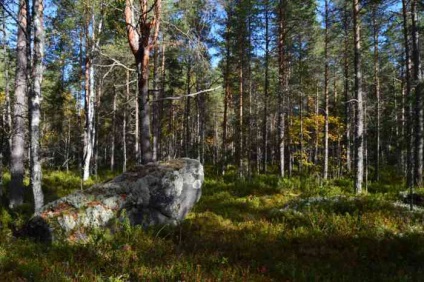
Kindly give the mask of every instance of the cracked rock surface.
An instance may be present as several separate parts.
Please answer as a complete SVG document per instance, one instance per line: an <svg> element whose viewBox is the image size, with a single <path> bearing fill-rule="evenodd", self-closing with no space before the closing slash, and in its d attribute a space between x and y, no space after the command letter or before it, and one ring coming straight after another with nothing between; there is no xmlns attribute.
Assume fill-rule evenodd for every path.
<svg viewBox="0 0 424 282"><path fill-rule="evenodd" d="M109 182L95 185L89 189L76 192L46 205L28 222L25 232L28 236L35 237L44 241L50 241L60 238L65 238L73 240L84 240L87 236L87 231L96 228L106 228L114 221L122 221L127 218L132 225L141 225L145 227L160 224L176 224L183 220L195 203L200 199L202 186L204 179L203 167L199 161L185 158L139 166L118 176Z"/></svg>

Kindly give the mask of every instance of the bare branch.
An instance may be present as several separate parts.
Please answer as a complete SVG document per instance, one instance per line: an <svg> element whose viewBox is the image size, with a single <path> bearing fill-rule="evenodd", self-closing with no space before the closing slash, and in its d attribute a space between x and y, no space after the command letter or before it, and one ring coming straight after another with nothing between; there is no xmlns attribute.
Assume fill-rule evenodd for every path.
<svg viewBox="0 0 424 282"><path fill-rule="evenodd" d="M102 52L101 49L98 49L99 54L104 57L113 61L114 63L115 64L124 68L127 70L134 72L136 71L136 70L129 67L122 63L116 59ZM112 65L98 65L96 66L103 67L109 67Z"/></svg>
<svg viewBox="0 0 424 282"><path fill-rule="evenodd" d="M198 95L201 94L214 91L219 89L223 87L221 86L220 86L210 89L203 90L198 92L192 93L186 95L175 97L168 97L155 100L149 101L151 102L155 102L167 100L180 100L186 97L193 97Z"/></svg>

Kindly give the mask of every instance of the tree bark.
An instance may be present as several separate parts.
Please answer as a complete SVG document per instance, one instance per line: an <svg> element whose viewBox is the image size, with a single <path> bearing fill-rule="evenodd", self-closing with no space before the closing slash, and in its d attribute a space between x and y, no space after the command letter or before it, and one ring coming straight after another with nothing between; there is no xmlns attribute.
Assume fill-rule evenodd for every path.
<svg viewBox="0 0 424 282"><path fill-rule="evenodd" d="M241 179L243 176L243 90L243 83L244 85L243 76L243 61L242 56L240 60L239 73L239 91L238 120L238 125L237 152L237 157L238 175Z"/></svg>
<svg viewBox="0 0 424 282"><path fill-rule="evenodd" d="M408 189L409 187L411 194L414 183L414 171L413 150L414 146L413 137L413 126L412 107L411 100L412 102L411 89L411 70L410 51L409 38L408 11L407 2L406 0L402 0L403 27L404 46L405 62L405 85L406 83L405 95L406 99L405 100L406 130L406 136L404 136L406 143L407 156L406 157L406 176L407 180L406 183Z"/></svg>
<svg viewBox="0 0 424 282"><path fill-rule="evenodd" d="M94 117L94 93L90 90L92 90L90 84L92 83L91 76L94 74L91 74L92 70L92 59L90 54L87 54L85 60L85 113L86 117L84 131L84 142L83 165L83 181L88 181L90 174L91 160L93 153L93 148L92 137Z"/></svg>
<svg viewBox="0 0 424 282"><path fill-rule="evenodd" d="M279 107L279 124L278 128L279 132L279 158L280 176L283 177L285 176L285 110L285 97L287 94L287 86L286 53L286 17L285 10L286 4L285 0L281 0L279 4L279 36L278 40L279 62L279 87L280 85L278 101Z"/></svg>
<svg viewBox="0 0 424 282"><path fill-rule="evenodd" d="M15 80L15 91L14 96L13 119L12 141L11 158L11 163L10 167L11 175L11 179L9 193L9 207L13 209L22 204L24 191L23 181L25 170L24 171L25 137L25 98L27 93L28 57L27 58L29 34L28 35L29 17L27 2L26 0L20 0L19 4L17 46L17 62Z"/></svg>
<svg viewBox="0 0 424 282"><path fill-rule="evenodd" d="M161 4L161 0L156 0L152 7L153 13L153 17L149 17L150 11L147 0L140 0L141 8L139 22L135 23L133 15L134 11L133 0L126 0L125 15L125 19L127 30L128 41L136 62L138 77L138 98L140 119L139 123L141 136L141 163L146 164L153 161L152 147L150 140L151 136L150 127L150 104L148 100L149 61L150 51L155 46L158 37L160 22Z"/></svg>
<svg viewBox="0 0 424 282"><path fill-rule="evenodd" d="M117 93L115 85L113 88L113 103L112 122L112 127L111 146L110 165L110 170L113 171L114 171L115 163L115 149L116 129L116 119L117 99Z"/></svg>
<svg viewBox="0 0 424 282"><path fill-rule="evenodd" d="M224 94L224 109L222 129L223 133L222 138L221 161L222 163L221 170L221 174L224 175L226 171L227 155L227 135L228 133L227 128L228 112L228 108L230 93L230 77L229 79L230 73L230 23L232 15L231 9L228 13L227 25L226 30L226 64L224 76L225 91Z"/></svg>
<svg viewBox="0 0 424 282"><path fill-rule="evenodd" d="M153 154L152 158L154 162L157 162L159 158L159 148L160 144L159 139L159 131L160 133L159 122L160 119L159 114L159 102L155 102L153 105L153 120L152 124L153 130L153 150L152 154ZM153 95L155 101L159 100L159 93L160 95L159 88L159 48L154 48L153 63L154 64L153 69L153 89L154 93Z"/></svg>
<svg viewBox="0 0 424 282"><path fill-rule="evenodd" d="M33 0L33 13L34 35L34 45L32 75L32 79L29 102L30 120L30 184L33 192L34 200L34 208L36 213L44 204L44 198L41 186L42 178L42 172L40 160L40 138L41 94L41 86L43 75L43 70L44 44L45 41L44 37L43 14L43 0Z"/></svg>
<svg viewBox="0 0 424 282"><path fill-rule="evenodd" d="M325 31L324 62L325 66L324 75L324 89L325 111L325 115L324 138L324 158L323 175L323 179L327 181L328 175L328 168L329 146L329 59L328 55L329 41L329 7L328 0L325 0Z"/></svg>
<svg viewBox="0 0 424 282"><path fill-rule="evenodd" d="M268 94L269 88L269 13L268 8L269 10L269 5L268 0L265 0L265 74L264 97L264 110L263 114L262 143L263 141L262 147L263 153L262 151L263 156L262 161L262 172L265 173L267 172L268 156L268 98L269 92Z"/></svg>
<svg viewBox="0 0 424 282"><path fill-rule="evenodd" d="M129 100L130 94L130 73L128 69L126 72L126 88L124 105L123 114L123 127L122 131L123 137L122 135L123 149L123 172L126 172L127 168L127 112L128 108L127 104Z"/></svg>
<svg viewBox="0 0 424 282"><path fill-rule="evenodd" d="M423 183L423 165L424 143L423 127L424 117L424 112L423 105L424 107L423 88L423 77L421 67L419 36L418 23L417 2L416 0L412 0L411 5L412 27L412 45L413 67L413 78L415 86L415 149L415 155L414 162L415 160L414 173L414 183L416 187L422 187Z"/></svg>
<svg viewBox="0 0 424 282"><path fill-rule="evenodd" d="M377 21L377 10L378 8L376 3L373 7L373 30L374 52L374 92L376 99L376 110L377 114L376 129L376 143L375 176L375 180L378 181L380 180L380 169L381 139L380 135L381 131L381 117L380 84L379 71L380 73L379 54L379 27Z"/></svg>
<svg viewBox="0 0 424 282"><path fill-rule="evenodd" d="M344 88L345 110L345 120L346 132L345 136L346 142L346 170L350 173L352 169L352 160L351 155L352 157L351 146L351 123L352 125L351 112L352 112L351 107L349 91L349 54L348 50L349 48L349 25L347 1L346 1L343 9L344 17L343 21L344 35L344 54L343 58L344 62L343 64L344 74Z"/></svg>
<svg viewBox="0 0 424 282"><path fill-rule="evenodd" d="M190 135L191 128L190 124L191 116L191 97L186 97L186 100L184 114L184 151L185 157L190 157L191 155L191 133ZM187 61L186 83L186 87L187 95L191 93L191 65L192 63L190 58L188 58Z"/></svg>
<svg viewBox="0 0 424 282"><path fill-rule="evenodd" d="M354 71L356 107L355 141L355 192L358 194L362 193L362 187L364 175L364 122L363 101L362 82L361 59L361 44L360 21L360 17L359 13L360 9L359 0L353 0L353 21L354 43Z"/></svg>
<svg viewBox="0 0 424 282"><path fill-rule="evenodd" d="M9 53L7 45L7 37L6 20L4 12L4 9L2 9L2 16L4 19L2 23L3 42L4 62L4 81L5 103L4 107L5 113L4 122L4 126L3 130L7 136L8 144L9 153L12 147L12 140L11 136L12 124L11 108L10 95L10 88L9 67L10 69L9 60Z"/></svg>
<svg viewBox="0 0 424 282"><path fill-rule="evenodd" d="M95 49L98 44L96 41L96 32L100 34L102 27L102 22L100 21L97 32L96 29L95 22L94 7L93 7L89 18L88 15L85 25L86 42L85 74L85 112L86 118L84 132L84 143L83 166L83 181L88 180L91 172L91 164L94 151L95 132L94 121L95 107L94 109L95 99L95 95L94 84L95 80L94 73L94 66L93 62Z"/></svg>

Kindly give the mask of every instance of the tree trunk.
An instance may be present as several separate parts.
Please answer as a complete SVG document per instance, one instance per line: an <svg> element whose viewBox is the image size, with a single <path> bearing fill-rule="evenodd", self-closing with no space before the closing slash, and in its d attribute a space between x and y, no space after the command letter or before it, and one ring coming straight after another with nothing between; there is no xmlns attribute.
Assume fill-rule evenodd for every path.
<svg viewBox="0 0 424 282"><path fill-rule="evenodd" d="M262 134L263 142L262 147L263 147L262 151L263 156L262 161L262 172L265 173L267 172L268 156L268 116L268 98L269 92L268 94L269 88L269 17L268 4L269 6L268 0L265 0L265 75L264 98L264 102L263 123Z"/></svg>
<svg viewBox="0 0 424 282"><path fill-rule="evenodd" d="M154 102L152 106L153 108L153 120L152 124L153 128L153 150L152 155L153 153L152 160L155 162L159 161L158 160L158 155L160 142L159 141L159 130L160 132L159 123L159 102ZM154 99L155 101L159 100L159 50L158 48L154 48L153 69L153 83Z"/></svg>
<svg viewBox="0 0 424 282"><path fill-rule="evenodd" d="M240 60L239 73L239 108L238 112L239 116L238 117L238 128L237 133L238 131L237 146L237 157L238 175L241 179L243 176L243 90L243 61L242 56Z"/></svg>
<svg viewBox="0 0 424 282"><path fill-rule="evenodd" d="M140 0L140 17L137 23L134 22L134 11L133 0L126 0L125 17L129 46L135 58L138 76L138 92L139 122L141 137L141 163L146 164L153 161L152 147L150 140L151 135L150 128L150 104L148 100L149 61L150 51L155 46L158 37L160 22L161 4L161 0L156 0L150 11L146 0ZM149 13L153 10L154 15L150 21L149 17Z"/></svg>
<svg viewBox="0 0 424 282"><path fill-rule="evenodd" d="M41 91L41 86L43 75L43 70L44 42L43 9L44 11L43 0L33 0L33 13L34 35L34 47L32 75L32 80L29 103L30 119L30 184L33 191L34 199L34 208L36 212L44 205L44 196L41 188L42 176L42 172L40 160L40 123Z"/></svg>
<svg viewBox="0 0 424 282"><path fill-rule="evenodd" d="M141 143L141 156L142 164L146 164L153 161L152 147L150 139L151 135L150 128L150 104L148 100L148 90L149 68L149 60L150 52L149 48L141 47L139 52L142 54L141 61L138 55L137 57L137 63L139 74L139 98L140 127L140 131L141 135L140 139Z"/></svg>
<svg viewBox="0 0 424 282"><path fill-rule="evenodd" d="M329 146L329 62L328 51L329 45L328 47L329 41L329 9L328 0L325 0L325 37L324 58L325 64L324 79L324 89L325 111L325 115L324 138L324 164L323 179L327 181L328 175L328 168Z"/></svg>
<svg viewBox="0 0 424 282"><path fill-rule="evenodd" d="M285 109L285 97L287 94L287 85L286 62L286 52L285 48L286 42L286 27L285 0L281 0L279 4L279 40L278 44L279 58L279 94L278 98L279 110L279 124L278 128L279 132L279 158L280 176L283 177L285 176Z"/></svg>
<svg viewBox="0 0 424 282"><path fill-rule="evenodd" d="M191 155L191 136L190 132L191 126L190 128L191 110L191 97L186 97L186 101L184 115L184 151L185 157L190 157ZM189 58L187 62L186 84L186 87L187 95L191 93L191 59Z"/></svg>
<svg viewBox="0 0 424 282"><path fill-rule="evenodd" d="M9 86L9 77L8 70L9 72L8 57L7 42L6 19L4 9L2 9L1 17L3 18L2 25L3 43L2 41L3 48L3 52L4 56L3 60L4 66L4 77L5 83L4 87L5 91L5 99L4 103L1 108L2 112L2 121L1 125L2 125L0 144L1 147L0 152L0 199L3 195L3 162L4 152L6 152L6 147L9 151L11 147L10 131L11 127L10 107ZM4 146L4 140L5 136L9 142L7 147Z"/></svg>
<svg viewBox="0 0 424 282"><path fill-rule="evenodd" d="M404 45L405 53L405 82L406 86L405 91L405 105L406 131L404 138L406 142L406 184L409 189L412 196L414 181L413 177L414 173L413 150L413 139L412 130L413 126L412 111L412 107L411 103L412 99L411 94L411 73L410 58L409 39L408 16L407 18L408 9L406 0L402 0L403 29ZM413 209L412 202L413 197L411 196L410 208Z"/></svg>
<svg viewBox="0 0 424 282"><path fill-rule="evenodd" d="M115 161L115 149L116 129L116 119L117 99L117 93L116 88L117 87L113 86L113 104L112 121L112 125L111 142L111 146L110 165L110 170L113 171L114 171Z"/></svg>
<svg viewBox="0 0 424 282"><path fill-rule="evenodd" d="M17 40L17 62L15 80L15 91L14 96L13 119L12 142L10 171L11 173L11 179L9 193L9 207L13 209L22 204L24 191L23 182L24 175L25 133L25 99L27 92L28 59L27 54L28 50L27 41L30 37L26 38L26 34L29 29L29 15L26 0L20 0L19 5L18 23L19 21Z"/></svg>
<svg viewBox="0 0 424 282"><path fill-rule="evenodd" d="M122 131L123 137L122 135L123 149L123 172L126 172L127 168L127 115L128 107L127 105L129 100L130 94L130 73L128 69L126 72L126 92L124 104L123 115L123 127Z"/></svg>
<svg viewBox="0 0 424 282"><path fill-rule="evenodd" d="M226 64L224 76L225 89L224 98L224 109L222 129L223 133L222 138L221 160L222 164L221 169L221 174L224 175L226 171L227 155L227 135L228 133L227 128L228 112L228 108L230 93L230 48L230 24L232 12L231 9L228 14L226 33L226 44L225 42L226 48Z"/></svg>
<svg viewBox="0 0 424 282"><path fill-rule="evenodd" d="M4 9L2 9L2 15L3 19L2 25L3 41L4 63L4 80L5 104L4 108L5 112L4 122L4 126L3 130L7 136L8 144L9 153L12 147L11 131L12 129L11 105L10 98L10 90L9 67L10 69L9 60L9 53L7 45L7 37L6 20L4 12Z"/></svg>
<svg viewBox="0 0 424 282"><path fill-rule="evenodd" d="M314 164L317 165L318 165L319 153L319 122L318 118L319 114L319 87L317 82L316 96L315 99L315 137L314 160Z"/></svg>
<svg viewBox="0 0 424 282"><path fill-rule="evenodd" d="M99 111L97 110L94 114L94 122L92 138L93 138L93 153L94 155L93 172L96 177L98 175L99 157L99 130L100 126L99 119ZM101 107L101 99L103 88L104 83L104 79L100 79L99 84L97 88L97 94L95 97L94 109L100 109ZM94 88L93 91L94 93Z"/></svg>
<svg viewBox="0 0 424 282"><path fill-rule="evenodd" d="M352 169L351 136L351 129L352 119L350 98L349 91L349 54L348 50L349 46L349 24L348 13L347 0L344 6L344 12L343 10L344 16L343 22L344 34L344 54L343 58L344 62L343 64L344 72L344 88L345 110L345 120L346 132L345 136L346 142L346 167L348 172L350 173Z"/></svg>
<svg viewBox="0 0 424 282"><path fill-rule="evenodd" d="M92 74L92 59L90 54L87 54L85 61L85 113L86 117L84 131L84 143L83 166L83 181L87 181L90 175L91 161L92 156L93 152L92 134L93 130L94 114L94 94L90 85L92 82L91 76L95 74Z"/></svg>
<svg viewBox="0 0 424 282"><path fill-rule="evenodd" d="M160 82L161 86L160 93L160 97L165 97L166 74L166 53L165 44L162 44L162 48L161 69L161 80ZM159 127L161 127L162 118L164 114L164 101L159 101ZM158 142L160 147L159 157L160 156L164 153L162 153L162 148L165 148L165 144L162 144L162 132L163 131L159 130ZM168 151L168 155L169 157L169 153Z"/></svg>
<svg viewBox="0 0 424 282"><path fill-rule="evenodd" d="M414 84L416 85L415 90L415 155L414 162L415 160L414 173L414 183L416 187L422 187L423 183L423 164L424 142L423 127L424 117L423 78L421 67L420 49L419 40L418 20L417 7L417 0L412 0L411 5L412 27L412 44L413 68L414 72L413 73Z"/></svg>
<svg viewBox="0 0 424 282"><path fill-rule="evenodd" d="M374 52L374 92L376 99L376 110L377 114L376 129L376 143L375 176L375 180L378 181L380 180L380 166L381 140L380 139L381 123L380 86L380 81L379 74L380 70L379 59L379 27L377 23L377 9L376 4L373 7L373 30Z"/></svg>
<svg viewBox="0 0 424 282"><path fill-rule="evenodd" d="M361 43L360 26L359 11L360 9L359 0L353 0L353 19L354 41L354 55L355 87L356 109L355 139L355 192L358 194L362 193L362 186L364 175L364 122L363 101L362 82L361 59Z"/></svg>
<svg viewBox="0 0 424 282"><path fill-rule="evenodd" d="M140 142L140 130L139 132L140 126L139 127L140 121L139 101L138 96L139 90L138 82L136 88L137 89L135 97L135 122L134 133L134 137L135 143L134 141L135 159L137 164L141 164Z"/></svg>

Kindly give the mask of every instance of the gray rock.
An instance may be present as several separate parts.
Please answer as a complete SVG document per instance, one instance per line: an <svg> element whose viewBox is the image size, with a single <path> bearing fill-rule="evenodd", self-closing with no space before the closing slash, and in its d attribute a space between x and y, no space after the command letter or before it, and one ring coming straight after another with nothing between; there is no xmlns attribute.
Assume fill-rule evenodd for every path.
<svg viewBox="0 0 424 282"><path fill-rule="evenodd" d="M184 219L190 210L201 197L201 187L204 180L203 167L198 160L188 159L177 159L170 161L139 166L105 183L96 185L89 189L80 191L45 205L27 224L25 233L44 241L51 241L59 238L76 239L87 238L87 232L94 228L107 228L112 222L121 221L127 218L132 225L141 225L145 227L160 224L176 224Z"/></svg>

